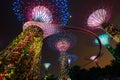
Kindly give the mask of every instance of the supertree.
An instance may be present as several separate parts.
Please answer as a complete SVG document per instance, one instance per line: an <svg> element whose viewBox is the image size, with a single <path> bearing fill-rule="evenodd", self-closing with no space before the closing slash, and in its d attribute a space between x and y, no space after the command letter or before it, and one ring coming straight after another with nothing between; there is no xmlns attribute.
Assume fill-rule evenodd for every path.
<svg viewBox="0 0 120 80"><path fill-rule="evenodd" d="M44 65L45 69L45 73L44 80L47 80L48 74L48 69L51 65L51 63L47 62L45 62Z"/></svg>
<svg viewBox="0 0 120 80"><path fill-rule="evenodd" d="M28 0L30 1L26 0L16 0L12 3L12 7L13 11L17 17L19 21L21 21L23 23L27 21L36 20L36 21L49 22L56 24L56 23L59 24L65 24L63 25L67 24L68 19L70 15L69 11L68 10L68 0L61 0L63 1L59 0ZM46 14L48 15L45 15Z"/></svg>
<svg viewBox="0 0 120 80"><path fill-rule="evenodd" d="M21 68L19 68L20 66L16 64L13 65L13 64L9 63L10 64L10 68L12 66L12 68L14 67L15 69L12 69L10 70L8 69L9 67L7 69L5 65L3 65L3 61L5 61L6 60L7 63L7 60L9 61L8 59L10 58L1 58L1 64L3 66L3 68L1 68L2 71L0 73L1 73L1 79L5 78L4 79L10 78L9 79L33 79L33 80L38 80L40 78L40 70L39 70L40 69L40 65L42 65L40 63L41 62L41 53L40 53L40 50L42 46L42 43L44 43L42 42L44 38L48 37L49 36L57 32L57 28L56 27L57 25L51 24L53 20L53 18L51 13L49 9L43 6L40 6L38 5L38 6L36 6L32 9L32 12L30 14L33 14L31 15L32 17L29 16L28 14L27 16L24 16L25 18L28 18L26 20L31 20L29 18L30 18L35 21L29 21L27 22L23 25L23 32L20 34L20 36L18 36L18 39L16 39L7 47L12 46L13 50L11 51L11 54L6 54L7 56L10 56L11 59L13 57L12 61L14 60L14 62L16 62L17 63L18 62L18 60L21 60L21 58L24 58L26 56L22 55L20 58L20 59L19 58L16 60L16 59L14 59L14 47L16 49L16 45L18 45L18 43L22 45L22 44L25 45L24 43L25 43L25 41L28 41L28 44L29 42L34 42L28 45L21 47L21 46L20 47L19 46L17 47L17 50L15 50L15 51L18 51L19 53L22 53L18 51L20 49L22 51L23 50L24 51L24 47L26 51L28 50L29 51L29 47L30 47L30 49L32 50L31 48L33 48L34 49L33 51L33 54L30 55L30 56L28 56L28 58L29 60L26 59L24 64L22 62L19 62L19 64L24 66L24 68L21 67ZM28 37L27 34L23 34L23 33L27 33L27 30L31 34L33 33L32 30L31 30L32 28L29 28L30 26L36 26L41 29L41 32L38 34L43 33L43 34L40 35L40 37L39 37L41 41L39 41L39 43L35 43L36 40L33 39L31 40L31 39L27 39ZM16 11L18 11L18 13L15 14L19 14L19 18L21 13L19 12L19 10L17 10L17 7L20 7L20 4L18 4L20 0L17 0L16 2L14 2L14 4L18 4L18 5L16 5ZM7 48L8 49L2 52L2 54L7 52L7 50L9 51L9 48ZM35 28L34 33L36 33L37 32L37 28ZM28 66L26 66L28 62L29 64L33 64L33 65L28 65ZM31 72L28 74L28 72L26 70L29 70ZM28 53L27 52L24 54L29 55L29 52ZM16 75L16 77L13 77L13 75ZM3 57L7 57L3 55ZM39 50L36 50L37 49L39 48ZM21 76L18 75L22 74ZM34 38L34 36L31 37ZM27 17L28 15L29 17ZM37 45L39 45L38 47ZM37 48L35 48L37 46ZM17 55L19 57L19 55ZM40 56L38 57L38 55ZM5 62L4 64L6 64ZM28 68L29 66L30 68ZM29 70L29 69L31 69L31 70ZM22 40L21 37L22 37ZM28 68L28 69L25 68ZM29 7L31 7L29 6ZM25 13L27 13L25 12ZM40 30L38 29L38 30ZM25 39L25 41L24 40ZM39 44L40 43L40 45ZM33 56L33 55L35 55ZM40 58L38 59L38 58ZM40 60L38 61L38 60ZM3 68L5 68L3 69ZM34 4L34 3L33 3ZM22 6L21 6L22 7ZM27 8L28 8L28 7ZM35 31L36 30L36 31ZM19 39L20 38L20 39ZM38 40L37 40L38 41ZM15 43L14 43L15 42ZM27 43L27 42L26 43ZM36 46L35 46L36 45ZM35 46L35 47L34 47ZM26 48L27 47L27 48ZM35 48L35 49L34 48ZM34 50L35 50L35 51ZM24 60L23 60L24 61ZM11 62L11 61L10 61ZM38 64L39 63L39 64ZM9 66L9 65L8 66ZM7 73L8 72L8 73ZM23 73L22 72L23 72ZM23 75L23 76L22 76Z"/></svg>
<svg viewBox="0 0 120 80"><path fill-rule="evenodd" d="M0 74L0 78L1 80L6 79L10 79L14 80L18 79L23 80L39 80L40 76L40 70L41 54L40 52L42 45L43 38L45 38L50 35L54 34L55 31L56 33L56 29L54 24L49 24L51 23L55 23L66 24L68 19L69 13L67 10L67 0L63 1L53 0L40 0L42 1L36 0L28 0L30 1L24 0L15 0L13 3L13 10L18 19L23 23L26 21L28 21L23 26L23 31L6 49L0 53L1 56L0 60L1 58L0 66L1 64ZM33 28L36 26L37 26L37 28ZM33 20L35 21L30 21ZM32 26L34 27L29 27ZM59 10L61 11L58 11ZM22 63L23 62L25 63Z"/></svg>
<svg viewBox="0 0 120 80"><path fill-rule="evenodd" d="M21 34L10 43L6 49L0 52L0 57L1 55L0 62L1 60L0 67L0 80L30 80L30 79L34 80L38 80L40 77L40 62L41 56L40 56L41 54L40 53L42 45L43 37L43 32L41 28L33 26L28 27L25 31L24 29L23 33L22 31Z"/></svg>
<svg viewBox="0 0 120 80"><path fill-rule="evenodd" d="M95 11L88 17L87 23L89 27L102 29L103 30L113 38L116 42L120 42L120 29L115 28L115 26L109 23L110 15L110 14L109 10L105 9L99 9Z"/></svg>
<svg viewBox="0 0 120 80"><path fill-rule="evenodd" d="M1 63L2 67L0 72L1 74L1 79L3 78L8 79L6 78L15 79L31 79L36 80L34 79L38 80L40 77L40 71L41 55L40 51L42 47L43 41L43 39L57 32L57 29L54 27L57 26L53 24L43 23L34 21L30 21L28 22L23 25L23 29L24 29L22 33L14 40L13 41L7 48L7 49L1 52L1 56L4 58L1 58ZM38 32L39 38L37 39L35 38L37 34ZM26 55L29 55L26 60L25 59ZM6 66L9 66L10 64L10 68L14 68L9 70L9 67ZM13 75L16 75L16 77L13 77ZM30 27L32 26L34 27L32 28ZM25 61L25 63L22 63L23 62ZM23 74L20 76L18 75ZM36 26L38 27L34 28ZM51 28L50 29L50 30L47 29ZM24 67L19 67L22 66ZM29 70L30 72L27 71ZM40 31L39 29L40 27ZM16 58L15 56L16 54ZM24 61L23 59L24 57ZM22 58L22 62L21 61ZM39 35L40 34L42 35ZM11 63L12 62L14 63Z"/></svg>
<svg viewBox="0 0 120 80"><path fill-rule="evenodd" d="M75 42L75 38L73 37L75 37L72 33L68 32L61 32L59 33L58 33L52 36L48 39L48 44L49 44L51 48L55 49L57 49L55 50L60 52L60 69L61 67L60 71L59 80L65 80L63 79L69 80L70 79L68 73L67 75L68 67L67 69L68 64L67 66L68 62L68 60L67 53L68 49L69 49L73 46ZM54 39L54 43L53 41Z"/></svg>
<svg viewBox="0 0 120 80"><path fill-rule="evenodd" d="M110 36L107 34L103 34L98 36L100 40L102 45L106 47L107 49L113 56L118 62L120 59L116 54L116 52L114 48L110 45ZM96 39L95 38L94 43L98 45L98 40Z"/></svg>

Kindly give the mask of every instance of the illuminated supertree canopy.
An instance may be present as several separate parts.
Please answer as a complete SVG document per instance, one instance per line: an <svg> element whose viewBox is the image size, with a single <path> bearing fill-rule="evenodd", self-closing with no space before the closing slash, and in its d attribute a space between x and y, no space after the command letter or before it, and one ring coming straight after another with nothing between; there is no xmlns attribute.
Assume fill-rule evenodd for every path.
<svg viewBox="0 0 120 80"><path fill-rule="evenodd" d="M100 28L100 25L103 24L103 23L108 21L109 20L109 16L108 12L104 9L99 9L95 11L88 17L87 24L88 26L94 28Z"/></svg>
<svg viewBox="0 0 120 80"><path fill-rule="evenodd" d="M55 46L60 52L64 52L68 50L70 46L70 42L69 42L66 40L63 39L61 40L58 42L57 42Z"/></svg>
<svg viewBox="0 0 120 80"><path fill-rule="evenodd" d="M68 19L70 15L68 11L68 0L61 0L63 1L59 0L15 0L12 5L13 5L13 11L17 17L19 21L21 21L23 23L30 20L35 20L45 22L61 24L67 24Z"/></svg>
<svg viewBox="0 0 120 80"><path fill-rule="evenodd" d="M41 6L36 6L38 7L34 7L32 11L32 19L36 21L43 22L51 23L53 21L52 14L49 10L50 9L45 8L47 7Z"/></svg>
<svg viewBox="0 0 120 80"><path fill-rule="evenodd" d="M72 34L74 33L68 32L60 32L58 33L53 35L47 39L47 42L49 46L53 49L55 49L61 52L65 51L65 52L69 49L76 43L76 39L75 35Z"/></svg>
<svg viewBox="0 0 120 80"><path fill-rule="evenodd" d="M109 45L110 44L109 41L110 38L108 34L103 34L99 36L98 36L100 40L102 45L105 46ZM97 39L94 40L95 44L99 45L97 44L99 44Z"/></svg>

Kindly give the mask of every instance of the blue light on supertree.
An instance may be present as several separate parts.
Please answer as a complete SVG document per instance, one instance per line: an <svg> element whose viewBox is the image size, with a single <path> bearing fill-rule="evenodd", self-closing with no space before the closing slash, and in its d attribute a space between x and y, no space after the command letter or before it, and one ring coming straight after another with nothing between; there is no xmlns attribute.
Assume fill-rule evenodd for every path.
<svg viewBox="0 0 120 80"><path fill-rule="evenodd" d="M109 45L109 40L110 38L108 34L103 34L99 36L98 36L100 40L102 45L105 46ZM94 40L95 44L99 45L98 44L98 40L96 39Z"/></svg>
<svg viewBox="0 0 120 80"><path fill-rule="evenodd" d="M67 24L68 19L70 15L69 11L68 10L68 0L28 0L30 1L26 0L16 0L12 3L14 15L15 14L17 17L19 21L23 23L30 20L33 20L32 13L33 9L38 6L43 6L50 11L50 14L52 14L53 19L52 23L61 24L65 25L66 24Z"/></svg>

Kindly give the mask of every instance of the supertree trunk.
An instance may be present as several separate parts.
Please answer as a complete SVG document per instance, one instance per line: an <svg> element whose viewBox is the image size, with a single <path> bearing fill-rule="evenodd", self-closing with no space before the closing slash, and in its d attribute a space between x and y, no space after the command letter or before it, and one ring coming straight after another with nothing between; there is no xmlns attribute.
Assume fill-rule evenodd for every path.
<svg viewBox="0 0 120 80"><path fill-rule="evenodd" d="M61 68L60 71L59 80L69 80L70 79L68 73L68 64L67 53L64 52L60 54L60 65L61 63L60 68Z"/></svg>
<svg viewBox="0 0 120 80"><path fill-rule="evenodd" d="M39 27L31 26L30 26L19 35L18 36L16 39L14 39L12 43L8 45L8 47L4 50L1 52L0 53L0 80L39 80L40 78L40 67L41 57L41 53L40 53L43 42L43 35L42 37L43 33L42 31Z"/></svg>

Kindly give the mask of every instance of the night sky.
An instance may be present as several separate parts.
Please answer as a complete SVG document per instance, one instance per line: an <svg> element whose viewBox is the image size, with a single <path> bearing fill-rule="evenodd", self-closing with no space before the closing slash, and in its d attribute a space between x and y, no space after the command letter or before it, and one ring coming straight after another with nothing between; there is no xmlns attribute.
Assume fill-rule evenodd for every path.
<svg viewBox="0 0 120 80"><path fill-rule="evenodd" d="M119 20L120 22L120 0L84 0L69 0L69 10L71 14L72 18L69 20L68 25L72 26L73 27L80 27L84 28L89 29L86 25L87 19L90 14L97 9L102 8L108 8L110 11L111 16L110 21L112 24L116 25L120 25ZM0 50L3 50L16 36L22 32L22 24L18 21L16 16L14 14L12 10L11 3L11 2L15 0L1 0L0 9L0 27L1 25L0 34ZM72 53L77 55L78 57L77 61L76 61L71 65L79 65L82 67L80 68L85 68L87 69L91 67L95 67L95 63L93 62L89 64L86 64L90 62L90 61L85 58L88 58L89 56L96 55L98 52L98 46L96 46L93 42L94 38L87 34L82 33L78 33L74 31L73 30L74 35L75 33L77 37L77 44L75 44L75 46L68 51L68 53ZM50 68L50 70L56 69L55 70L51 72L54 74L58 71L59 67L59 62L58 60L59 54L58 52L51 49L50 48L46 43L46 39L45 38L42 51L43 55L43 59L42 62L46 62L47 61L52 63L52 65ZM110 64L110 62L113 58L111 54L103 46L103 55L99 60L100 66L103 67L106 65ZM101 30L90 30L92 31L99 35L103 33L105 33ZM115 49L115 45L117 44L115 41L111 40L111 47L112 45Z"/></svg>

